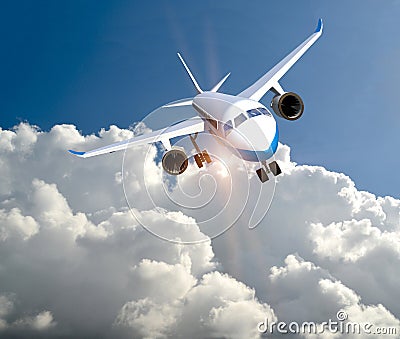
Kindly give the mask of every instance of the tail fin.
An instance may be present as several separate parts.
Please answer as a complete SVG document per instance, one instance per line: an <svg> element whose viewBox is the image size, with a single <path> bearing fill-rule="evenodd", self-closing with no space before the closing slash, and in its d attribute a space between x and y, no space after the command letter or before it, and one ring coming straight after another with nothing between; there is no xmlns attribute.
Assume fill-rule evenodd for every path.
<svg viewBox="0 0 400 339"><path fill-rule="evenodd" d="M177 54L186 70L192 81L196 89L196 90L199 94L203 92L197 82L190 70L186 64L180 53L177 53Z"/></svg>
<svg viewBox="0 0 400 339"><path fill-rule="evenodd" d="M179 52L177 54L192 81L198 93L199 94L203 93L203 91L200 87L197 82L183 58ZM210 91L213 92L217 92L219 89L230 75L232 73L228 73L225 77L220 80ZM190 105L192 101L184 101L186 102L183 102L167 105L163 107L170 107L181 106Z"/></svg>

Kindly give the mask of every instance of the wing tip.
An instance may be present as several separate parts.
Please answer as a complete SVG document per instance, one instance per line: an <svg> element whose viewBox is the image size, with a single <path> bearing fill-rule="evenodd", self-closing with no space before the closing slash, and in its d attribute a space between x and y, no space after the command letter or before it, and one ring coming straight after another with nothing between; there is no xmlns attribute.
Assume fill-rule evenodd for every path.
<svg viewBox="0 0 400 339"><path fill-rule="evenodd" d="M72 154L77 156L82 157L84 156L86 152L82 152L73 150L68 150L68 152Z"/></svg>
<svg viewBox="0 0 400 339"><path fill-rule="evenodd" d="M315 33L317 33L322 32L323 28L323 20L320 18L319 18L316 30L315 29Z"/></svg>

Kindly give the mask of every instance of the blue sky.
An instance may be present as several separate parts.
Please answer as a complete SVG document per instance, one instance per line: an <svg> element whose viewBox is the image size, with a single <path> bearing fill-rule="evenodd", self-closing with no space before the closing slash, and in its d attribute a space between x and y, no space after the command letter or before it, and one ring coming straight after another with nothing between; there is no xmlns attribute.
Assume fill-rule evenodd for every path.
<svg viewBox="0 0 400 339"><path fill-rule="evenodd" d="M168 1L17 1L1 4L0 13L2 52L0 56L0 127L10 128L21 120L26 120L46 130L59 123L73 123L84 133L95 133L101 128L114 124L124 128L137 121L162 104L180 98L193 96L195 92L176 56L177 51L182 52L203 88L210 88L228 71L233 73L221 90L234 94L245 88L281 59L314 30L319 17L324 18L325 30L323 37L282 80L283 88L299 93L305 101L307 111L299 121L289 122L278 119L281 141L291 146L293 160L302 164L320 165L351 176L358 188L380 195L398 196L400 180L397 174L400 120L397 102L400 79L400 51L399 32L400 1L364 1L204 1L200 2ZM268 96L262 102L269 104Z"/></svg>

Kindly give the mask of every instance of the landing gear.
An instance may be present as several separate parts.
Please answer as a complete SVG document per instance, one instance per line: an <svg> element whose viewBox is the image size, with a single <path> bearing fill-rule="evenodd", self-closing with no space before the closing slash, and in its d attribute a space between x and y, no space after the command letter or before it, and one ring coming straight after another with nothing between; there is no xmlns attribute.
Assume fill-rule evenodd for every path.
<svg viewBox="0 0 400 339"><path fill-rule="evenodd" d="M203 150L203 154L202 152L204 158L207 163L211 163L212 161L210 156L206 150Z"/></svg>
<svg viewBox="0 0 400 339"><path fill-rule="evenodd" d="M203 150L203 151L199 153L194 155L194 158L196 163L199 168L202 168L204 162L209 163L212 161L207 151L205 150Z"/></svg>
<svg viewBox="0 0 400 339"><path fill-rule="evenodd" d="M267 173L264 168L259 168L261 169L256 170L256 172L261 182L263 183L269 180Z"/></svg>
<svg viewBox="0 0 400 339"><path fill-rule="evenodd" d="M194 159L198 167L201 168L203 167L203 162L201 157L199 156L202 154L195 154L194 157Z"/></svg>
<svg viewBox="0 0 400 339"><path fill-rule="evenodd" d="M197 152L198 153L194 155L194 159L198 167L201 168L203 167L203 163L205 162L207 163L211 163L212 161L210 156L206 150L201 151L197 143L196 144L197 132L194 137L191 135L190 134L190 138Z"/></svg>
<svg viewBox="0 0 400 339"><path fill-rule="evenodd" d="M268 173L272 173L275 176L277 176L282 173L282 172L277 162L275 161L271 162L267 167L267 164L264 160L262 163L263 167L256 170L256 172L261 182L263 183L269 180L268 175Z"/></svg>
<svg viewBox="0 0 400 339"><path fill-rule="evenodd" d="M282 172L277 162L275 161L274 161L269 164L270 171L274 174L272 175L277 176L282 173Z"/></svg>

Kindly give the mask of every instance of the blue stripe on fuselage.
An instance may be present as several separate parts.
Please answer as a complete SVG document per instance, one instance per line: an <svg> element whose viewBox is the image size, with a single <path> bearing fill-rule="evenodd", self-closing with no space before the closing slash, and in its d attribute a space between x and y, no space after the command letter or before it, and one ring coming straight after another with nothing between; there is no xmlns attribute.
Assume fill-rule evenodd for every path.
<svg viewBox="0 0 400 339"><path fill-rule="evenodd" d="M251 150L237 149L237 150L242 158L247 161L257 162L264 161L272 157L276 151L278 146L279 136L278 128L276 128L276 132L274 137L269 148L265 150L261 151L255 150Z"/></svg>

